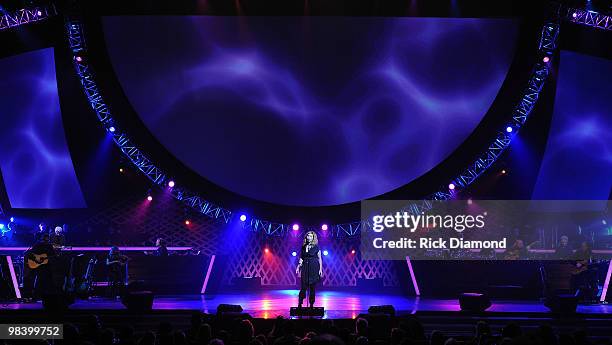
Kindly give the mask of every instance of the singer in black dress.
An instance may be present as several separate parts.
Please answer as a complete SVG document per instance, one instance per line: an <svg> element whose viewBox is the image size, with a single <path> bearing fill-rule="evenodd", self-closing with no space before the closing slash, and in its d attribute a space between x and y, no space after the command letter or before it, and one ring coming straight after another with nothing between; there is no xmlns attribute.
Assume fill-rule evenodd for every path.
<svg viewBox="0 0 612 345"><path fill-rule="evenodd" d="M308 289L309 297L309 304L311 308L314 306L315 298L315 287L322 277L322 262L320 248L319 250L317 235L310 230L306 235L301 249L299 263L296 272L301 278L301 288L299 294L299 307L301 307L306 296L306 292Z"/></svg>

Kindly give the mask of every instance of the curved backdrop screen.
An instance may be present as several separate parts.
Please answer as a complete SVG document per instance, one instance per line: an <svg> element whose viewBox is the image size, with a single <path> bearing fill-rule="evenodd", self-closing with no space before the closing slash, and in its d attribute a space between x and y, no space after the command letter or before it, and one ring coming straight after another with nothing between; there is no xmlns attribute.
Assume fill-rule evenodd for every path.
<svg viewBox="0 0 612 345"><path fill-rule="evenodd" d="M424 174L448 156L475 128L489 108L504 80L514 54L518 22L507 19L268 17L172 17L104 17L104 31L111 60L125 94L148 128L178 159L207 179L231 191L257 199L281 204L315 206L341 204L379 195L401 186Z"/></svg>
<svg viewBox="0 0 612 345"><path fill-rule="evenodd" d="M544 156L532 199L591 200L601 200L600 209L605 208L612 186L612 97L612 61L605 59L569 51L561 51L558 80L554 108L553 119Z"/></svg>
<svg viewBox="0 0 612 345"><path fill-rule="evenodd" d="M43 209L64 208L82 208L86 206L74 168L65 137L57 88L53 48L49 48L0 59L0 120L2 124L2 133L0 137L0 165L5 186L11 206L15 208L39 208Z"/></svg>

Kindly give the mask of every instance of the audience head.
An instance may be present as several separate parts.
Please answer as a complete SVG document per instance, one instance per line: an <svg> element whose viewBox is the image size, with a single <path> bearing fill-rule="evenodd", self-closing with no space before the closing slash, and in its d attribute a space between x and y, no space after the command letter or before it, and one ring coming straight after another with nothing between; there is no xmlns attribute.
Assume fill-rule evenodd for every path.
<svg viewBox="0 0 612 345"><path fill-rule="evenodd" d="M236 332L235 336L236 336L238 341L242 343L248 343L254 336L255 331L253 326L250 320L240 320L240 321L237 325Z"/></svg>
<svg viewBox="0 0 612 345"><path fill-rule="evenodd" d="M366 319L362 318L358 318L356 321L355 326L356 324L356 334L359 335L367 336L368 322Z"/></svg>
<svg viewBox="0 0 612 345"><path fill-rule="evenodd" d="M513 339L518 337L522 335L522 331L519 325L516 324L511 322L503 328L502 333L502 337L506 338L510 338Z"/></svg>

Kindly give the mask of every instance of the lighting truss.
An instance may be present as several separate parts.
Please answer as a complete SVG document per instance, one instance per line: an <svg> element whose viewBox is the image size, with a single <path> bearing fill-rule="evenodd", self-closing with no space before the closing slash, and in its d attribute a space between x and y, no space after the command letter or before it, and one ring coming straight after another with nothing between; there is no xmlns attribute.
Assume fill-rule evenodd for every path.
<svg viewBox="0 0 612 345"><path fill-rule="evenodd" d="M584 9L568 8L563 12L564 14L563 19L577 24L583 25L605 30L612 30L612 16L602 14L597 12Z"/></svg>
<svg viewBox="0 0 612 345"><path fill-rule="evenodd" d="M31 8L23 9L19 10L15 12L11 13L4 12L0 13L0 31L8 29L29 23L42 21L50 17L54 16L58 14L55 6L52 4L47 6L39 6Z"/></svg>
<svg viewBox="0 0 612 345"><path fill-rule="evenodd" d="M492 166L510 144L513 138L526 121L536 103L549 74L549 63L540 62L535 65L528 82L511 114L510 119L483 153L455 178L451 182L456 186L452 191L446 185L422 200L405 206L402 210L414 214L418 214L431 210L434 202L453 199L458 191L467 187ZM85 41L80 20L68 19L66 26L69 43L73 53L73 61L82 86L91 106L106 129L112 136L115 143L137 168L147 176L151 181L160 186L165 186L169 180L168 176L140 151L125 134L120 131L114 123L111 112L102 97L86 60L86 52ZM347 223L329 225L326 231L314 226L304 226L298 231L294 231L290 225L251 217L249 220L242 222L242 228L248 231L259 232L269 236L303 236L305 232L315 231L324 237L344 238L358 236L362 229L369 229L371 225L367 220L363 220ZM227 223L236 218L232 212L208 201L182 187L175 187L170 190L173 196L187 205L212 218L220 218ZM554 19L543 24L538 48L541 55L550 57L557 47L559 31L559 17L557 14ZM509 134L505 129L510 125L514 130ZM110 131L111 125L116 131Z"/></svg>
<svg viewBox="0 0 612 345"><path fill-rule="evenodd" d="M110 108L105 102L96 83L91 69L86 60L86 46L81 22L75 19L69 19L66 23L69 44L73 54L73 63L85 94L91 107L95 112L99 120L103 124L107 131L111 135L114 142L121 151L131 162L136 167L154 183L159 186L165 187L171 179L163 170L158 167L132 142L130 138L115 125ZM177 186L169 189L170 194L178 200L210 218L223 220L226 224L232 219L232 212L212 203L183 187Z"/></svg>

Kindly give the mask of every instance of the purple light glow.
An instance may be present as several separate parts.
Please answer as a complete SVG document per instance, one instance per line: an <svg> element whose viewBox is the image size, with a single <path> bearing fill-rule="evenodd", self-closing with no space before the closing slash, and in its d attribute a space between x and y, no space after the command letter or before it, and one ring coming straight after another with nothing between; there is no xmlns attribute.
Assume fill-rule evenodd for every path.
<svg viewBox="0 0 612 345"><path fill-rule="evenodd" d="M62 248L62 251L108 251L112 248L109 246L95 247L68 247ZM122 251L153 251L159 249L156 247L141 247L131 246L129 247L118 247ZM29 247L0 247L0 251L24 251L29 249ZM168 247L168 251L184 251L193 249L193 247Z"/></svg>
<svg viewBox="0 0 612 345"><path fill-rule="evenodd" d="M147 198L148 201L152 201L153 200L152 196L149 195Z"/></svg>
<svg viewBox="0 0 612 345"><path fill-rule="evenodd" d="M204 294L206 290L207 285L209 280L212 269L216 256L217 255L212 255L211 260L209 264L205 278L203 284L201 291L201 294Z"/></svg>
<svg viewBox="0 0 612 345"><path fill-rule="evenodd" d="M575 11L572 15L573 18L576 18L577 17L577 13Z"/></svg>
<svg viewBox="0 0 612 345"><path fill-rule="evenodd" d="M78 62L82 62L83 60L81 56L76 56L75 60Z"/></svg>
<svg viewBox="0 0 612 345"><path fill-rule="evenodd" d="M420 296L420 292L416 278L411 262L409 257L407 255L406 260L409 270L410 274L414 290L415 290L415 294L416 296Z"/></svg>
<svg viewBox="0 0 612 345"><path fill-rule="evenodd" d="M543 59L544 64L545 63L548 63L550 60L551 59L547 56L546 55Z"/></svg>
<svg viewBox="0 0 612 345"><path fill-rule="evenodd" d="M21 295L18 282L17 283L17 278L15 273L13 264L11 256L7 256L7 262L13 286L15 291L16 297L17 299L21 299Z"/></svg>
<svg viewBox="0 0 612 345"><path fill-rule="evenodd" d="M602 302L606 300L606 298L609 286L611 276L612 272L612 260L611 260L608 268L604 284L601 295L600 301Z"/></svg>
<svg viewBox="0 0 612 345"><path fill-rule="evenodd" d="M321 228L323 231L327 231L328 229L328 225L326 224L322 224Z"/></svg>
<svg viewBox="0 0 612 345"><path fill-rule="evenodd" d="M172 188L175 186L175 182L171 180L171 181L168 182L168 185L171 189Z"/></svg>
<svg viewBox="0 0 612 345"><path fill-rule="evenodd" d="M43 12L42 14L42 11L37 11L37 15L40 16L42 16Z"/></svg>
<svg viewBox="0 0 612 345"><path fill-rule="evenodd" d="M449 190L453 190L455 189L455 185L452 183L451 182L448 186Z"/></svg>
<svg viewBox="0 0 612 345"><path fill-rule="evenodd" d="M293 224L292 228L294 231L298 231L300 228L299 224L295 223L297 224Z"/></svg>
<svg viewBox="0 0 612 345"><path fill-rule="evenodd" d="M240 221L244 222L244 220L245 222L247 218L246 215L244 215L244 214L240 216Z"/></svg>

